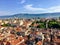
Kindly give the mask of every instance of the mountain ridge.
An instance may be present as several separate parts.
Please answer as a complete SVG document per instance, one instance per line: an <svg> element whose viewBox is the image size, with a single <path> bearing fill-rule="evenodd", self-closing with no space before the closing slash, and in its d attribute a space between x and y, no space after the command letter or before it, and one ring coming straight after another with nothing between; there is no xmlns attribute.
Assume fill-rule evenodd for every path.
<svg viewBox="0 0 60 45"><path fill-rule="evenodd" d="M0 16L0 18L11 18L16 17L20 18L23 17L21 18L30 17L42 17L46 16L50 17L48 16L54 17L55 16L56 18L57 14L60 18L60 12L56 12L58 13L46 13L38 14L34 14L22 13L12 15L4 16Z"/></svg>

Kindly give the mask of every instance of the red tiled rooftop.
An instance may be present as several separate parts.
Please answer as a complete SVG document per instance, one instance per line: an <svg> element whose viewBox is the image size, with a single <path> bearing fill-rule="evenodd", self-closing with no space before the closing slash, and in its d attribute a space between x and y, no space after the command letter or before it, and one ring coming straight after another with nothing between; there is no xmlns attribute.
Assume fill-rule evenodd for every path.
<svg viewBox="0 0 60 45"><path fill-rule="evenodd" d="M37 45L42 45L42 43L43 42L39 41L38 40Z"/></svg>
<svg viewBox="0 0 60 45"><path fill-rule="evenodd" d="M24 39L22 37L18 37L18 39L14 39L10 40L10 43L13 45L15 45Z"/></svg>
<svg viewBox="0 0 60 45"><path fill-rule="evenodd" d="M55 39L54 42L59 43L60 43L60 39Z"/></svg>

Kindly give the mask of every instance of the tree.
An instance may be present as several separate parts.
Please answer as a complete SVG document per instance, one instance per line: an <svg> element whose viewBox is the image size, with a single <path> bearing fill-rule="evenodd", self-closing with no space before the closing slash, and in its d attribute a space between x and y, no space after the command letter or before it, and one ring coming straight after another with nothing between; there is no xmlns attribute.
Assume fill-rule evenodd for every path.
<svg viewBox="0 0 60 45"><path fill-rule="evenodd" d="M56 21L49 21L48 26L50 28L60 28L60 23Z"/></svg>
<svg viewBox="0 0 60 45"><path fill-rule="evenodd" d="M38 23L40 24L36 27L39 28L45 28L45 24L43 23Z"/></svg>
<svg viewBox="0 0 60 45"><path fill-rule="evenodd" d="M17 35L20 36L21 36L20 32L16 32Z"/></svg>

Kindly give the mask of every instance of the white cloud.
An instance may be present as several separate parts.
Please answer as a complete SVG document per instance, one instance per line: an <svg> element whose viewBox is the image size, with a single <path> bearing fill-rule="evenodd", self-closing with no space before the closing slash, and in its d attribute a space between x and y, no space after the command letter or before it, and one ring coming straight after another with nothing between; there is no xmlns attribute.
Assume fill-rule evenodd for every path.
<svg viewBox="0 0 60 45"><path fill-rule="evenodd" d="M0 11L0 16L8 15L12 14L12 12L6 11Z"/></svg>
<svg viewBox="0 0 60 45"><path fill-rule="evenodd" d="M20 4L21 3L22 4L26 2L26 0L21 0Z"/></svg>
<svg viewBox="0 0 60 45"><path fill-rule="evenodd" d="M49 11L52 12L60 12L60 6L56 6L48 8Z"/></svg>
<svg viewBox="0 0 60 45"><path fill-rule="evenodd" d="M25 9L33 11L37 11L42 10L43 11L47 9L41 8L37 8L31 7L34 5L30 4L32 5L28 5L24 6Z"/></svg>
<svg viewBox="0 0 60 45"><path fill-rule="evenodd" d="M35 12L33 11L38 12L36 11L41 12L45 13L46 11L46 13L50 12L48 13L56 12L60 12L60 6L55 6L47 8L36 8L32 6L34 5L31 4L29 5L25 5L24 7L27 11L31 11Z"/></svg>

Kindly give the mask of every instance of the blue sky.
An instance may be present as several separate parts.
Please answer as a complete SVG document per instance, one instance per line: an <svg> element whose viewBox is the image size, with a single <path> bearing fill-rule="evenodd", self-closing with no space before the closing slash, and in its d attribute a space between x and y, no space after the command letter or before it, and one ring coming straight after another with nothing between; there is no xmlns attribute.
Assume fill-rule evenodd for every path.
<svg viewBox="0 0 60 45"><path fill-rule="evenodd" d="M3 15L8 15L20 13L49 13L56 12L60 12L60 0L0 0L0 16Z"/></svg>

